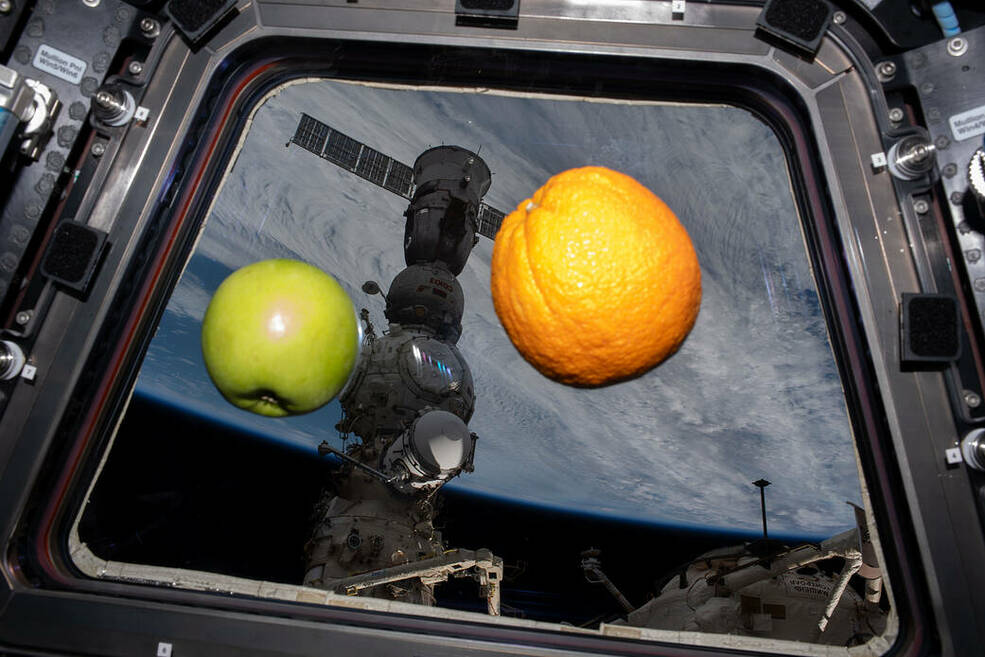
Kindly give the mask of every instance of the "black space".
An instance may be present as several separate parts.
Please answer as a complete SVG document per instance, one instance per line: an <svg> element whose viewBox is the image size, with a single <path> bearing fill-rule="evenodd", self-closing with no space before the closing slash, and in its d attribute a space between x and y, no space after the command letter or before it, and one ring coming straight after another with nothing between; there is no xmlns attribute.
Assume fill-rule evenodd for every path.
<svg viewBox="0 0 985 657"><path fill-rule="evenodd" d="M315 457L265 441L151 401L138 395L134 398L81 523L81 537L99 557L125 562L187 568L263 580L299 584L303 575L303 546L310 532L311 512L328 471ZM506 561L503 595L504 615L578 624L618 616L619 607L602 588L585 582L579 566L581 551L590 547L601 548L602 567L633 604L643 604L653 590L654 582L705 550L741 542L743 537L663 528L537 508L459 492L445 491L437 524L450 547L488 548ZM482 611L475 584L464 579L437 588L440 605Z"/></svg>

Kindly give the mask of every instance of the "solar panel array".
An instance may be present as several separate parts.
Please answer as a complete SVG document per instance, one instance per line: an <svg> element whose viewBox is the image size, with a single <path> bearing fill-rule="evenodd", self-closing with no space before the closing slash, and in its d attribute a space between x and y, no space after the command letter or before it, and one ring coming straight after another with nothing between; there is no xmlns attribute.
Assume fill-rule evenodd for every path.
<svg viewBox="0 0 985 657"><path fill-rule="evenodd" d="M302 112L295 134L290 141L308 151L408 200L412 199L415 187L412 168L338 131ZM504 216L502 212L482 202L478 211L478 234L494 239Z"/></svg>
<svg viewBox="0 0 985 657"><path fill-rule="evenodd" d="M492 240L494 240L502 222L505 216L504 213L484 203L481 202L478 213L478 233Z"/></svg>
<svg viewBox="0 0 985 657"><path fill-rule="evenodd" d="M306 114L302 114L292 142L313 153L377 185L410 200L414 190L412 169L388 156L338 131Z"/></svg>

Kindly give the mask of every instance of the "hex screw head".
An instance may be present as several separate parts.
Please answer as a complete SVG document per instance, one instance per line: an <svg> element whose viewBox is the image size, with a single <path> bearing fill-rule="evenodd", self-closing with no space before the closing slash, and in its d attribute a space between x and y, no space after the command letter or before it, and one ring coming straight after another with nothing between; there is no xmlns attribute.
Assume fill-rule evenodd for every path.
<svg viewBox="0 0 985 657"><path fill-rule="evenodd" d="M135 76L139 76L143 70L143 66L141 62L137 61L132 61L128 66L128 71L131 75Z"/></svg>
<svg viewBox="0 0 985 657"><path fill-rule="evenodd" d="M888 115L890 120L893 122L898 122L902 121L904 117L904 113L902 109L898 108L891 108Z"/></svg>
<svg viewBox="0 0 985 657"><path fill-rule="evenodd" d="M981 396L975 392L970 390L965 390L962 395L964 403L971 408L976 408L980 406L982 402Z"/></svg>
<svg viewBox="0 0 985 657"><path fill-rule="evenodd" d="M139 22L139 28L144 35L150 38L156 37L160 31L160 24L154 18L146 17Z"/></svg>
<svg viewBox="0 0 985 657"><path fill-rule="evenodd" d="M957 166L953 163L949 163L943 167L942 172L945 177L950 178L957 174Z"/></svg>
<svg viewBox="0 0 985 657"><path fill-rule="evenodd" d="M887 81L892 79L895 75L897 70L896 64L891 61L883 61L877 67L877 72L881 78Z"/></svg>
<svg viewBox="0 0 985 657"><path fill-rule="evenodd" d="M845 23L847 17L845 13L841 11L838 11L833 14L832 20L835 24L840 25Z"/></svg>
<svg viewBox="0 0 985 657"><path fill-rule="evenodd" d="M961 56L967 52L968 46L967 40L960 36L956 36L947 41L947 53L953 56Z"/></svg>
<svg viewBox="0 0 985 657"><path fill-rule="evenodd" d="M16 323L22 326L28 323L32 317L32 312L28 310L24 310L26 311L21 311L16 314L15 319Z"/></svg>
<svg viewBox="0 0 985 657"><path fill-rule="evenodd" d="M100 142L97 142L92 144L90 151L94 157L100 157L106 152L106 147L104 143Z"/></svg>
<svg viewBox="0 0 985 657"><path fill-rule="evenodd" d="M929 210L929 204L926 200L921 199L914 201L913 207L914 211L920 214L926 214Z"/></svg>
<svg viewBox="0 0 985 657"><path fill-rule="evenodd" d="M0 0L0 14L9 14L13 8L13 3L9 0Z"/></svg>

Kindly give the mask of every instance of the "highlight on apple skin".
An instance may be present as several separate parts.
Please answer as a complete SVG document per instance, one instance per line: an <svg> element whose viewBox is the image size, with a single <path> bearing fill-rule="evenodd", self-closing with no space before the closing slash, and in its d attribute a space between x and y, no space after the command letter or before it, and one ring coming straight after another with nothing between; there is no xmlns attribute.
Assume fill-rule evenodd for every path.
<svg viewBox="0 0 985 657"><path fill-rule="evenodd" d="M358 322L352 302L346 292L332 276L305 262L287 259L271 259L244 266L227 277L213 295L202 321L202 351L208 374L225 399L239 408L269 417L279 417L310 412L331 401L341 390L354 368L359 348Z"/></svg>

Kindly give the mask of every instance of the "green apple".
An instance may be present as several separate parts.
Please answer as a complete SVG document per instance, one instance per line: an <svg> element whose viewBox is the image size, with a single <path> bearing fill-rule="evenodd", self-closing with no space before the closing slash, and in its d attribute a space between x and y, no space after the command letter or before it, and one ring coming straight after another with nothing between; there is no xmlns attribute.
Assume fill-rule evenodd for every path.
<svg viewBox="0 0 985 657"><path fill-rule="evenodd" d="M202 322L202 349L206 368L213 382L225 398L237 407L265 416L278 417L313 411L333 399L345 384L355 364L359 345L358 325L353 305L347 294L334 278L314 266L296 260L272 259L245 266L227 277L213 295Z"/></svg>

